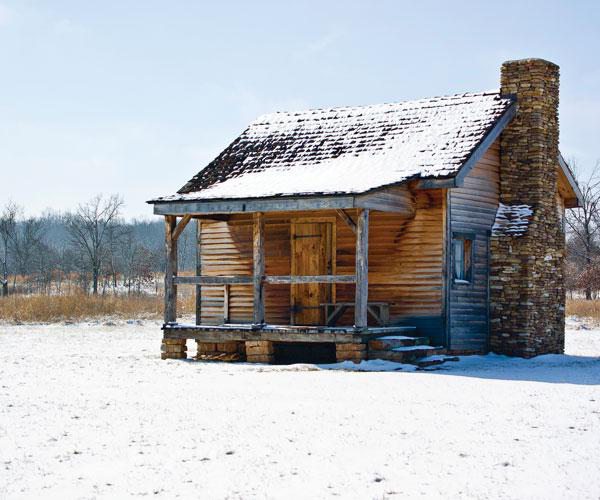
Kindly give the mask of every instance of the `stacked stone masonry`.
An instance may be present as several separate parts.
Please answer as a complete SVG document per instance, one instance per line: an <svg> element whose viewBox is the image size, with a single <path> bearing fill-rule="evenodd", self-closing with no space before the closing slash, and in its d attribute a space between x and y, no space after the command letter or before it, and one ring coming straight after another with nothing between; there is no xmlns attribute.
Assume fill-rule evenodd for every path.
<svg viewBox="0 0 600 500"><path fill-rule="evenodd" d="M367 359L367 344L363 343L336 343L336 362L348 361L352 361L358 363L362 361Z"/></svg>
<svg viewBox="0 0 600 500"><path fill-rule="evenodd" d="M200 360L229 361L241 361L245 359L245 347L244 342L236 341L232 341L217 343L212 343L197 341L197 354L196 359Z"/></svg>
<svg viewBox="0 0 600 500"><path fill-rule="evenodd" d="M167 339L163 338L161 348L161 359L185 359L187 356L186 339Z"/></svg>
<svg viewBox="0 0 600 500"><path fill-rule="evenodd" d="M272 342L268 341L245 341L246 358L248 362L261 363L274 363L274 347Z"/></svg>
<svg viewBox="0 0 600 500"><path fill-rule="evenodd" d="M491 317L490 348L497 353L527 357L548 353L562 353L564 349L564 329L565 297L563 267L565 248L565 237L559 216L557 167L559 130L558 126L559 68L555 64L539 59L504 62L501 78L502 94L516 94L518 109L516 117L502 133L500 148L500 202L509 205L529 205L533 211L526 231L522 235L494 234L491 241L490 309Z"/></svg>

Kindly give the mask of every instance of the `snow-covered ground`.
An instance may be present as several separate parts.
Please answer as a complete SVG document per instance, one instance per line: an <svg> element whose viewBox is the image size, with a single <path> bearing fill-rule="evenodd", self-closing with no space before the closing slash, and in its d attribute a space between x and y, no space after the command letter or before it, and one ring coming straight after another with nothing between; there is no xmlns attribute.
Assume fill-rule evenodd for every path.
<svg viewBox="0 0 600 500"><path fill-rule="evenodd" d="M395 371L358 372L305 365L278 367L238 364L163 361L159 359L160 330L157 323L0 326L0 498L121 498L131 496L170 498L481 498L600 498L600 329L587 329L583 321L569 320L566 356L542 356L529 361L495 356L462 358L435 371L411 371L400 365L374 364L362 366Z"/></svg>

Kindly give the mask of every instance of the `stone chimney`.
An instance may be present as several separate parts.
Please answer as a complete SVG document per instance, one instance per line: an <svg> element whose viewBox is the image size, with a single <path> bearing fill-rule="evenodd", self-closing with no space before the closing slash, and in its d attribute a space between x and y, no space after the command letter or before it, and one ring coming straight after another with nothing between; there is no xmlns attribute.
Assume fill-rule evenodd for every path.
<svg viewBox="0 0 600 500"><path fill-rule="evenodd" d="M559 66L539 58L504 62L501 72L501 93L514 95L517 100L517 115L501 134L500 151L500 207L491 240L490 310L491 326L490 349L498 353L527 357L549 353L562 353L564 349L564 322L565 300L563 266L565 238L559 215L557 179L559 130L558 126Z"/></svg>

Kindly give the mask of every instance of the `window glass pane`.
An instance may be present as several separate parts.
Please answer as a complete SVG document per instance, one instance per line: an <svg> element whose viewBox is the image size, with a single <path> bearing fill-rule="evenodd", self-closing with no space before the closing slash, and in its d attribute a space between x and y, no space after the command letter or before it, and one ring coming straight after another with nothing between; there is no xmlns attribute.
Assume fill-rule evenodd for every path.
<svg viewBox="0 0 600 500"><path fill-rule="evenodd" d="M464 279L464 240L454 240L453 243L454 265L454 278L460 280Z"/></svg>

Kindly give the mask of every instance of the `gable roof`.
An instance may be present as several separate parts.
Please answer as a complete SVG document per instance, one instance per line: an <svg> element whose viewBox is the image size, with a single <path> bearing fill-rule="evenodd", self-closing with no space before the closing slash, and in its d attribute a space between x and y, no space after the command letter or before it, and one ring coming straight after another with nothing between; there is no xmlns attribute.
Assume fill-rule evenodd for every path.
<svg viewBox="0 0 600 500"><path fill-rule="evenodd" d="M461 94L389 104L274 113L261 116L217 157L179 190L177 194L156 199L151 202L255 198L282 196L356 194L414 179L436 179L453 177L470 158L476 155L478 147L489 141L491 131L497 136L514 112L514 98L494 92Z"/></svg>

